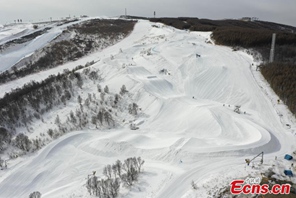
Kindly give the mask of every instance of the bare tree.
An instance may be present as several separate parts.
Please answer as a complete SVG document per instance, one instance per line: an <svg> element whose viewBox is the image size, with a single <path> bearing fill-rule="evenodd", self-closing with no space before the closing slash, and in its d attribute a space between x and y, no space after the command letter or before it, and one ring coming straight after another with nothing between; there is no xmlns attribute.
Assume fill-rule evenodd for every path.
<svg viewBox="0 0 296 198"><path fill-rule="evenodd" d="M139 173L141 172L141 169L142 165L146 162L140 158L142 157L140 157L136 158L135 156L133 159L134 163L137 168Z"/></svg>
<svg viewBox="0 0 296 198"><path fill-rule="evenodd" d="M117 160L115 164L117 173L118 176L121 177L122 171L122 162L119 160Z"/></svg>
<svg viewBox="0 0 296 198"><path fill-rule="evenodd" d="M123 182L126 186L130 186L134 183L133 182L137 180L140 169L141 171L141 167L144 163L144 159L143 161L139 156L138 158L134 157L133 158L129 158L124 161L124 165L120 160L117 160L115 164L105 166L103 170L103 173L106 177L106 179L101 178L103 179L98 180L98 178L93 174L90 178L90 174L88 177L86 187L87 189L91 196L92 194L101 198L116 198L118 195L120 187L120 183ZM124 170L124 172L122 175L122 170ZM112 178L112 173L114 176L114 178Z"/></svg>
<svg viewBox="0 0 296 198"><path fill-rule="evenodd" d="M118 194L120 187L120 182L119 178L114 178L116 179L111 179L110 182L109 191L110 189L110 196L113 198L117 197L118 195Z"/></svg>
<svg viewBox="0 0 296 198"><path fill-rule="evenodd" d="M94 175L90 176L89 174L88 179L86 184L86 188L87 188L89 193L91 194L89 195L95 194L96 196L97 192L97 186L98 180L96 176Z"/></svg>
<svg viewBox="0 0 296 198"><path fill-rule="evenodd" d="M112 175L112 169L111 165L106 165L108 166L105 166L103 170L103 174L107 177L109 178L107 179L111 179Z"/></svg>
<svg viewBox="0 0 296 198"><path fill-rule="evenodd" d="M126 185L131 186L133 183L133 181L136 181L138 177L139 172L138 172L136 167L135 166L133 158L129 158L125 160L123 166L122 165L123 169L127 172L121 175L123 176L121 178Z"/></svg>

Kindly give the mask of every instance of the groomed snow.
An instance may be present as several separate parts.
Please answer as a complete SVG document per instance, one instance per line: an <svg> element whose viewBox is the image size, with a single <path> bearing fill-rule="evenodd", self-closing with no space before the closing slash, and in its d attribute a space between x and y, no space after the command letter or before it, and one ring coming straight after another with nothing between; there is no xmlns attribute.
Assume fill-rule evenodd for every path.
<svg viewBox="0 0 296 198"><path fill-rule="evenodd" d="M39 30L41 30L48 27L52 28L45 33L37 37L30 41L20 44L16 45L13 49L6 52L5 51L0 53L0 60L1 64L0 69L0 73L10 69L12 67L23 59L27 57L32 55L35 51L44 47L63 32L68 26L78 23L85 20L89 20L89 17L79 21L72 22L59 26L55 23L43 24L45 25L40 25L39 29L35 30L33 28L33 24L26 24L28 23L20 24L12 24L0 29L0 44L3 44L7 42L33 33Z"/></svg>
<svg viewBox="0 0 296 198"><path fill-rule="evenodd" d="M206 43L210 38L210 32L197 32L191 33L158 24L159 28L152 27L149 21L139 21L130 36L115 45L81 59L58 68L32 75L1 86L0 89L4 92L21 85L33 79L42 80L52 73L56 73L66 68L71 68L87 61L101 60L91 67L100 69L110 89L117 92L123 83L130 92L134 94L138 105L147 116L137 119L139 130L131 130L127 127L108 131L89 130L70 133L56 140L32 156L26 158L18 164L10 167L0 179L0 197L9 198L27 197L33 191L41 191L43 198L56 197L91 197L84 186L88 174L95 170L100 174L105 165L114 163L118 159L123 160L128 157L140 156L145 160L144 171L137 184L130 191L122 190L120 197L157 197L161 198L200 197L212 197L205 192L211 184L220 187L231 180L246 176L250 173L243 160L264 151L265 164L276 156L282 156L293 149L295 140L292 129L287 129L283 120L288 113L286 109L280 108L284 118L278 115L277 110L271 99L277 96L270 92L268 97L263 90L269 90L266 84L257 85L262 81L251 66L253 58L242 52L233 52L230 48ZM190 184L192 180L200 187L197 191L193 191ZM241 115L234 112L235 105L241 105ZM171 75L159 74L161 69L167 69ZM112 54L114 59L109 59Z"/></svg>
<svg viewBox="0 0 296 198"><path fill-rule="evenodd" d="M19 24L12 24L4 26L0 24L0 44L2 44L6 42L25 35L33 30L33 25L31 24L26 23L23 23Z"/></svg>

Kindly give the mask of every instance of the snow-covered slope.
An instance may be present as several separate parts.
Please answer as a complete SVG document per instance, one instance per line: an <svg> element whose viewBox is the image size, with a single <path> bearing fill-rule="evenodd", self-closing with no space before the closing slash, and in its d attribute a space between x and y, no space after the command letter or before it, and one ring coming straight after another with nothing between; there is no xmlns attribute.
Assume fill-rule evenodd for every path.
<svg viewBox="0 0 296 198"><path fill-rule="evenodd" d="M0 25L0 44L2 44L8 41L12 40L16 38L18 38L34 31L33 26L32 24L25 23L21 23L23 24L13 24L5 26Z"/></svg>
<svg viewBox="0 0 296 198"><path fill-rule="evenodd" d="M106 82L111 90L117 90L124 83L130 91L135 94L134 98L147 116L139 118L134 122L138 124L139 130L130 130L128 127L109 131L79 131L68 134L56 140L32 156L9 168L0 179L0 198L24 197L37 190L41 192L44 198L53 197L91 197L84 186L88 174L95 170L101 174L104 165L133 156L140 156L145 159L144 172L140 178L138 184L129 191L121 191L120 197L157 197L161 198L200 197L212 197L207 194L205 185L219 185L223 182L227 183L229 179L236 179L248 175L244 160L264 151L266 163L275 156L280 156L294 149L295 138L292 129L286 129L269 97L261 90L266 88L257 84L258 78L254 78L255 69L251 66L253 58L242 52L233 52L230 48L206 43L210 38L210 33L192 33L178 30L158 24L158 28L152 27L150 22L139 21L131 35L115 45L71 63L66 64L62 67L31 75L13 82L9 87L1 86L1 91L7 91L33 79L41 80L53 73L93 60L100 60L92 67L100 69ZM192 180L199 186L199 190L193 191L190 184ZM233 111L236 105L241 105L241 115ZM158 72L167 69L169 74Z"/></svg>
<svg viewBox="0 0 296 198"><path fill-rule="evenodd" d="M18 38L29 35L35 32L42 30L46 28L50 28L51 29L33 39L27 42L22 43L12 47L12 49L0 53L0 60L1 64L0 69L0 73L5 71L9 69L23 59L27 57L32 55L35 51L44 47L63 32L66 28L66 27L82 21L77 21L73 22L67 23L63 25L59 25L56 23L51 23L47 24L39 25L40 27L36 31L33 27L33 24L12 24L0 30L0 45ZM87 20L88 19L82 19Z"/></svg>

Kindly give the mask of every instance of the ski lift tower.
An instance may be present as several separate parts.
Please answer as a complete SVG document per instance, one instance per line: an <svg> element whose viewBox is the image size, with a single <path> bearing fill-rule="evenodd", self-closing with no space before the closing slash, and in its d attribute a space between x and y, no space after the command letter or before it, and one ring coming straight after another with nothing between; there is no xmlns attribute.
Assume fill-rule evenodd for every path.
<svg viewBox="0 0 296 198"><path fill-rule="evenodd" d="M275 45L276 37L276 33L273 33L272 36L272 41L270 53L269 63L272 63L274 61L274 57Z"/></svg>
<svg viewBox="0 0 296 198"><path fill-rule="evenodd" d="M260 163L263 164L263 158L264 152L262 152L260 153L254 157L254 158L250 160L251 159L245 159L245 162L247 163L248 167L250 163L254 160L261 155L261 158Z"/></svg>

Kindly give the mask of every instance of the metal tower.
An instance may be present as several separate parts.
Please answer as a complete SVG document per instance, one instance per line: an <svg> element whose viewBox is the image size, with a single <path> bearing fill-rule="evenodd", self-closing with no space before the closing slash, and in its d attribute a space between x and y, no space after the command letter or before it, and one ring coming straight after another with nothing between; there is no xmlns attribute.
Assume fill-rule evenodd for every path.
<svg viewBox="0 0 296 198"><path fill-rule="evenodd" d="M276 37L276 33L273 33L272 36L272 42L271 46L270 55L269 61L271 64L274 60L274 55L275 45Z"/></svg>

